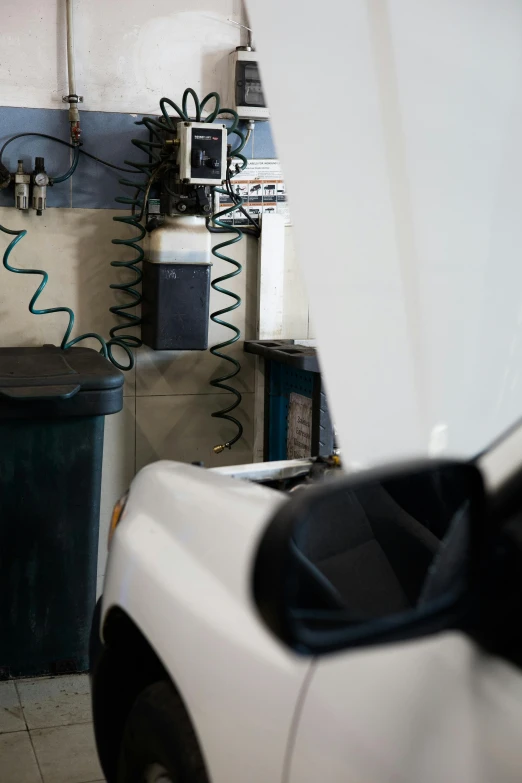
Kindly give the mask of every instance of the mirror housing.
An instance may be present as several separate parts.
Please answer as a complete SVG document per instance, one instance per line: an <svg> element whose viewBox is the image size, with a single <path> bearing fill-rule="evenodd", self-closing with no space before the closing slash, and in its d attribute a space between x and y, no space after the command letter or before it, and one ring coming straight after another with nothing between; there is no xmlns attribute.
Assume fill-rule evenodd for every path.
<svg viewBox="0 0 522 783"><path fill-rule="evenodd" d="M481 474L476 465L454 461L429 460L358 473L294 492L268 525L260 541L253 573L253 597L262 619L279 640L298 653L310 655L420 637L443 630L471 628L476 621L479 578L486 550L485 493Z"/></svg>

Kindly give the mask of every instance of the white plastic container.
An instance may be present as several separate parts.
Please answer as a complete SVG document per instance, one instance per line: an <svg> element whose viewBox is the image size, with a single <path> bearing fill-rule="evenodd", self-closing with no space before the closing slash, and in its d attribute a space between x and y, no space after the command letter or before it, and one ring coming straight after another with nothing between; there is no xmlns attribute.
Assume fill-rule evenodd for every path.
<svg viewBox="0 0 522 783"><path fill-rule="evenodd" d="M171 263L210 264L211 248L211 236L206 227L204 218L193 216L176 216L174 217L166 217L162 226L152 231L150 235L149 244L148 260L153 263Z"/></svg>

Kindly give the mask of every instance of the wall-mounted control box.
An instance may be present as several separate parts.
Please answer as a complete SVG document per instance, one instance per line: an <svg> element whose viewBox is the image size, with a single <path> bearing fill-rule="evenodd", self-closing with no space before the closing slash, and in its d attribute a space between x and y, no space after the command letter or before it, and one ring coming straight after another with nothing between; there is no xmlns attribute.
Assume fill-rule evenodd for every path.
<svg viewBox="0 0 522 783"><path fill-rule="evenodd" d="M224 124L199 122L179 122L178 127L179 149L179 179L181 183L200 185L218 185L226 179L227 155L227 129Z"/></svg>
<svg viewBox="0 0 522 783"><path fill-rule="evenodd" d="M241 120L267 121L270 117L264 96L260 77L258 59L255 51L247 47L239 47L231 54L233 82L234 107Z"/></svg>

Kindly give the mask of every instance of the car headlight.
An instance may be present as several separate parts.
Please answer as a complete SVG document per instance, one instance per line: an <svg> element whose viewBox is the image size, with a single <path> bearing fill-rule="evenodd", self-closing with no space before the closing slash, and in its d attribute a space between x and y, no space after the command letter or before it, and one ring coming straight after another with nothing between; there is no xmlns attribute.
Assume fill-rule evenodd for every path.
<svg viewBox="0 0 522 783"><path fill-rule="evenodd" d="M126 492L116 503L113 509L109 530L108 537L108 545L109 547L116 528L118 524L122 518L126 505L128 497L129 492Z"/></svg>

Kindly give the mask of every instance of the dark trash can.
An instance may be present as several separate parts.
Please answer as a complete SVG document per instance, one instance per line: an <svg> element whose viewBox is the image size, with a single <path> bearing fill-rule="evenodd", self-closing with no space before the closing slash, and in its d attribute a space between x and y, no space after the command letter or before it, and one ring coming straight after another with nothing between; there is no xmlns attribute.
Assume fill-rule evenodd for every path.
<svg viewBox="0 0 522 783"><path fill-rule="evenodd" d="M96 351L85 348L74 348L64 351L53 346L38 348L0 348L0 607L0 678L88 670L89 631L96 598L97 555L104 426L104 416L121 411L123 400L123 375Z"/></svg>

